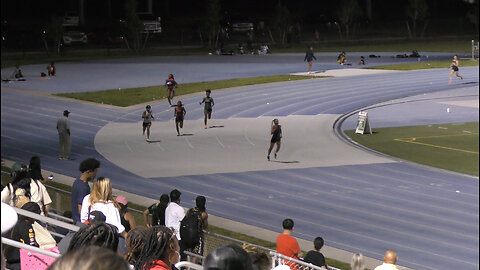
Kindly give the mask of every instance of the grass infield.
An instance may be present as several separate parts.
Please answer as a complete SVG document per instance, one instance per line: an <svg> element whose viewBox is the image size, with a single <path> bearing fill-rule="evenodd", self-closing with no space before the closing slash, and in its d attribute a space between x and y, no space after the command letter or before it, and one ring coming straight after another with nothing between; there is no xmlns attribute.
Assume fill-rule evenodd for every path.
<svg viewBox="0 0 480 270"><path fill-rule="evenodd" d="M54 95L82 100L87 101L124 107L159 100L166 99L166 86L161 86L141 87L137 88L106 90L94 92L68 93L64 93L54 94ZM317 79L322 77L289 75L278 75L274 76L262 76L258 77L224 80L204 82L181 84L174 90L177 97L183 95L200 92L204 92L207 88L212 90L243 86L285 81L311 79Z"/></svg>
<svg viewBox="0 0 480 270"><path fill-rule="evenodd" d="M442 68L449 69L451 64L451 60L443 60L441 61L424 61L413 63L398 64L378 66L367 67L367 69L374 69L395 70L417 70L421 69ZM478 59L474 60L460 60L460 75L461 73L461 67L474 66L480 65Z"/></svg>
<svg viewBox="0 0 480 270"><path fill-rule="evenodd" d="M479 176L479 122L471 122L469 123L443 124L439 125L415 126L373 129L373 134L362 135L354 133L354 129L344 132L354 141L369 148L392 156L422 164L453 171L470 175Z"/></svg>

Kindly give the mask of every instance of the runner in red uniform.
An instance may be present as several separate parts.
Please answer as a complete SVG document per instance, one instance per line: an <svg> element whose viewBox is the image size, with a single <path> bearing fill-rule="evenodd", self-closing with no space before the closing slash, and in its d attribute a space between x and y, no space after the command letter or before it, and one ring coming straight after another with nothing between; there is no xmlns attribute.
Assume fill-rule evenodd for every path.
<svg viewBox="0 0 480 270"><path fill-rule="evenodd" d="M177 83L174 79L174 78L173 74L169 74L165 84L167 88L167 98L170 105L171 107L171 98L172 100L175 94L174 89L177 88Z"/></svg>
<svg viewBox="0 0 480 270"><path fill-rule="evenodd" d="M179 129L180 128L178 127L183 128L183 124L184 116L186 115L186 111L181 101L178 101L176 107L175 105L174 113L176 128L177 132L177 136L180 136Z"/></svg>

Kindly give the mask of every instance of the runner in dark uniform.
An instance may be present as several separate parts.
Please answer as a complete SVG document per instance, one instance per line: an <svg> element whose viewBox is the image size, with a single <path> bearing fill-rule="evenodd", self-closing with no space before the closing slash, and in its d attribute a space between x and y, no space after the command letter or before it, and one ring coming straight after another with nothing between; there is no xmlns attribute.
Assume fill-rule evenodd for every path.
<svg viewBox="0 0 480 270"><path fill-rule="evenodd" d="M143 121L143 135L145 135L145 131L147 130L147 142L149 139L151 123L152 119L154 119L151 109L151 105L147 105L145 110L142 115Z"/></svg>
<svg viewBox="0 0 480 270"><path fill-rule="evenodd" d="M277 147L275 153L274 152L275 159L277 158L277 154L280 148L281 144L282 133L281 129L281 125L279 125L279 123L278 119L274 119L272 122L271 128L271 132L272 136L270 146L268 150L268 152L267 159L270 160L270 154L275 144L277 145Z"/></svg>
<svg viewBox="0 0 480 270"><path fill-rule="evenodd" d="M313 59L317 60L315 56L314 55L313 50L313 46L309 46L305 56L304 61L307 61L308 63L308 75L311 75L311 71L312 63Z"/></svg>
<svg viewBox="0 0 480 270"><path fill-rule="evenodd" d="M167 79L165 84L167 88L167 98L170 105L171 107L171 98L172 100L175 94L174 90L177 86L177 84L175 80L173 74L169 74L168 79Z"/></svg>
<svg viewBox="0 0 480 270"><path fill-rule="evenodd" d="M459 76L463 81L463 77L459 74L459 70L458 65L459 67L459 62L457 57L456 54L453 58L452 63L450 67L451 67L450 75L449 76L449 80L448 84L451 84L452 82L452 76L454 72L458 78Z"/></svg>
<svg viewBox="0 0 480 270"><path fill-rule="evenodd" d="M204 128L207 129L207 116L209 120L210 119L211 119L212 108L214 105L213 97L212 99L210 96L211 91L212 90L208 89L206 91L206 97L200 102L200 106L203 103L205 103L204 108L204 124L205 124Z"/></svg>
<svg viewBox="0 0 480 270"><path fill-rule="evenodd" d="M184 116L186 115L186 111L181 101L178 101L176 106L175 107L174 113L176 128L177 132L177 136L180 136L179 129L179 125L181 129L182 127L183 129L183 124Z"/></svg>

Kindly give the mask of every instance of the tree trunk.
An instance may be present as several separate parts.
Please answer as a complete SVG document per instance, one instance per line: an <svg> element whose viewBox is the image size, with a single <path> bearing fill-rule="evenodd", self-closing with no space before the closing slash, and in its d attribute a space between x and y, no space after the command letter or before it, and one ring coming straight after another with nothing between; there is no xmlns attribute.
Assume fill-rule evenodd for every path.
<svg viewBox="0 0 480 270"><path fill-rule="evenodd" d="M340 25L337 23L335 23L337 27L339 35L340 40L344 39L343 38L342 35L343 37Z"/></svg>
<svg viewBox="0 0 480 270"><path fill-rule="evenodd" d="M407 29L408 34L408 38L411 39L412 37L411 31L409 25L408 21L409 20L405 21Z"/></svg>

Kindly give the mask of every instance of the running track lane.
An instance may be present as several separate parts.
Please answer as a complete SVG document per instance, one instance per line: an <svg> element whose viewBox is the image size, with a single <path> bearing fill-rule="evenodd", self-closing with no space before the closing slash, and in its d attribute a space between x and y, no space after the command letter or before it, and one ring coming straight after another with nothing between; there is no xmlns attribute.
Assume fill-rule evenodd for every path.
<svg viewBox="0 0 480 270"><path fill-rule="evenodd" d="M191 207L196 194L207 196L209 213L272 230L279 230L281 222L287 216L295 220L295 236L309 240L321 234L326 240L326 244L380 259L387 248L395 249L400 255L400 264L417 269L478 269L478 179L459 175L439 172L428 168L400 163L350 166L190 176L167 178L144 179L118 168L100 156L94 149L93 139L97 131L108 121L139 122L138 116L144 108L134 109L127 112L2 90L2 156L10 159L27 161L34 154L41 156L43 168L74 177L78 175L78 163L86 157L97 157L103 162L99 175L109 175L117 188L153 198L174 188L179 188L183 194L183 206ZM296 115L313 115L321 113L345 113L364 106L396 98L435 91L464 87L466 82L478 85L478 68L462 68L462 75L470 79L447 86L443 69L359 77L321 79L247 87L240 90L213 92L216 104L214 118ZM73 152L76 162L62 162L57 160L58 149L57 134L55 129L56 119L66 107L71 111ZM202 119L202 108L197 105L200 96L182 99L190 119ZM152 106L158 121L170 120L171 112L163 102Z"/></svg>

